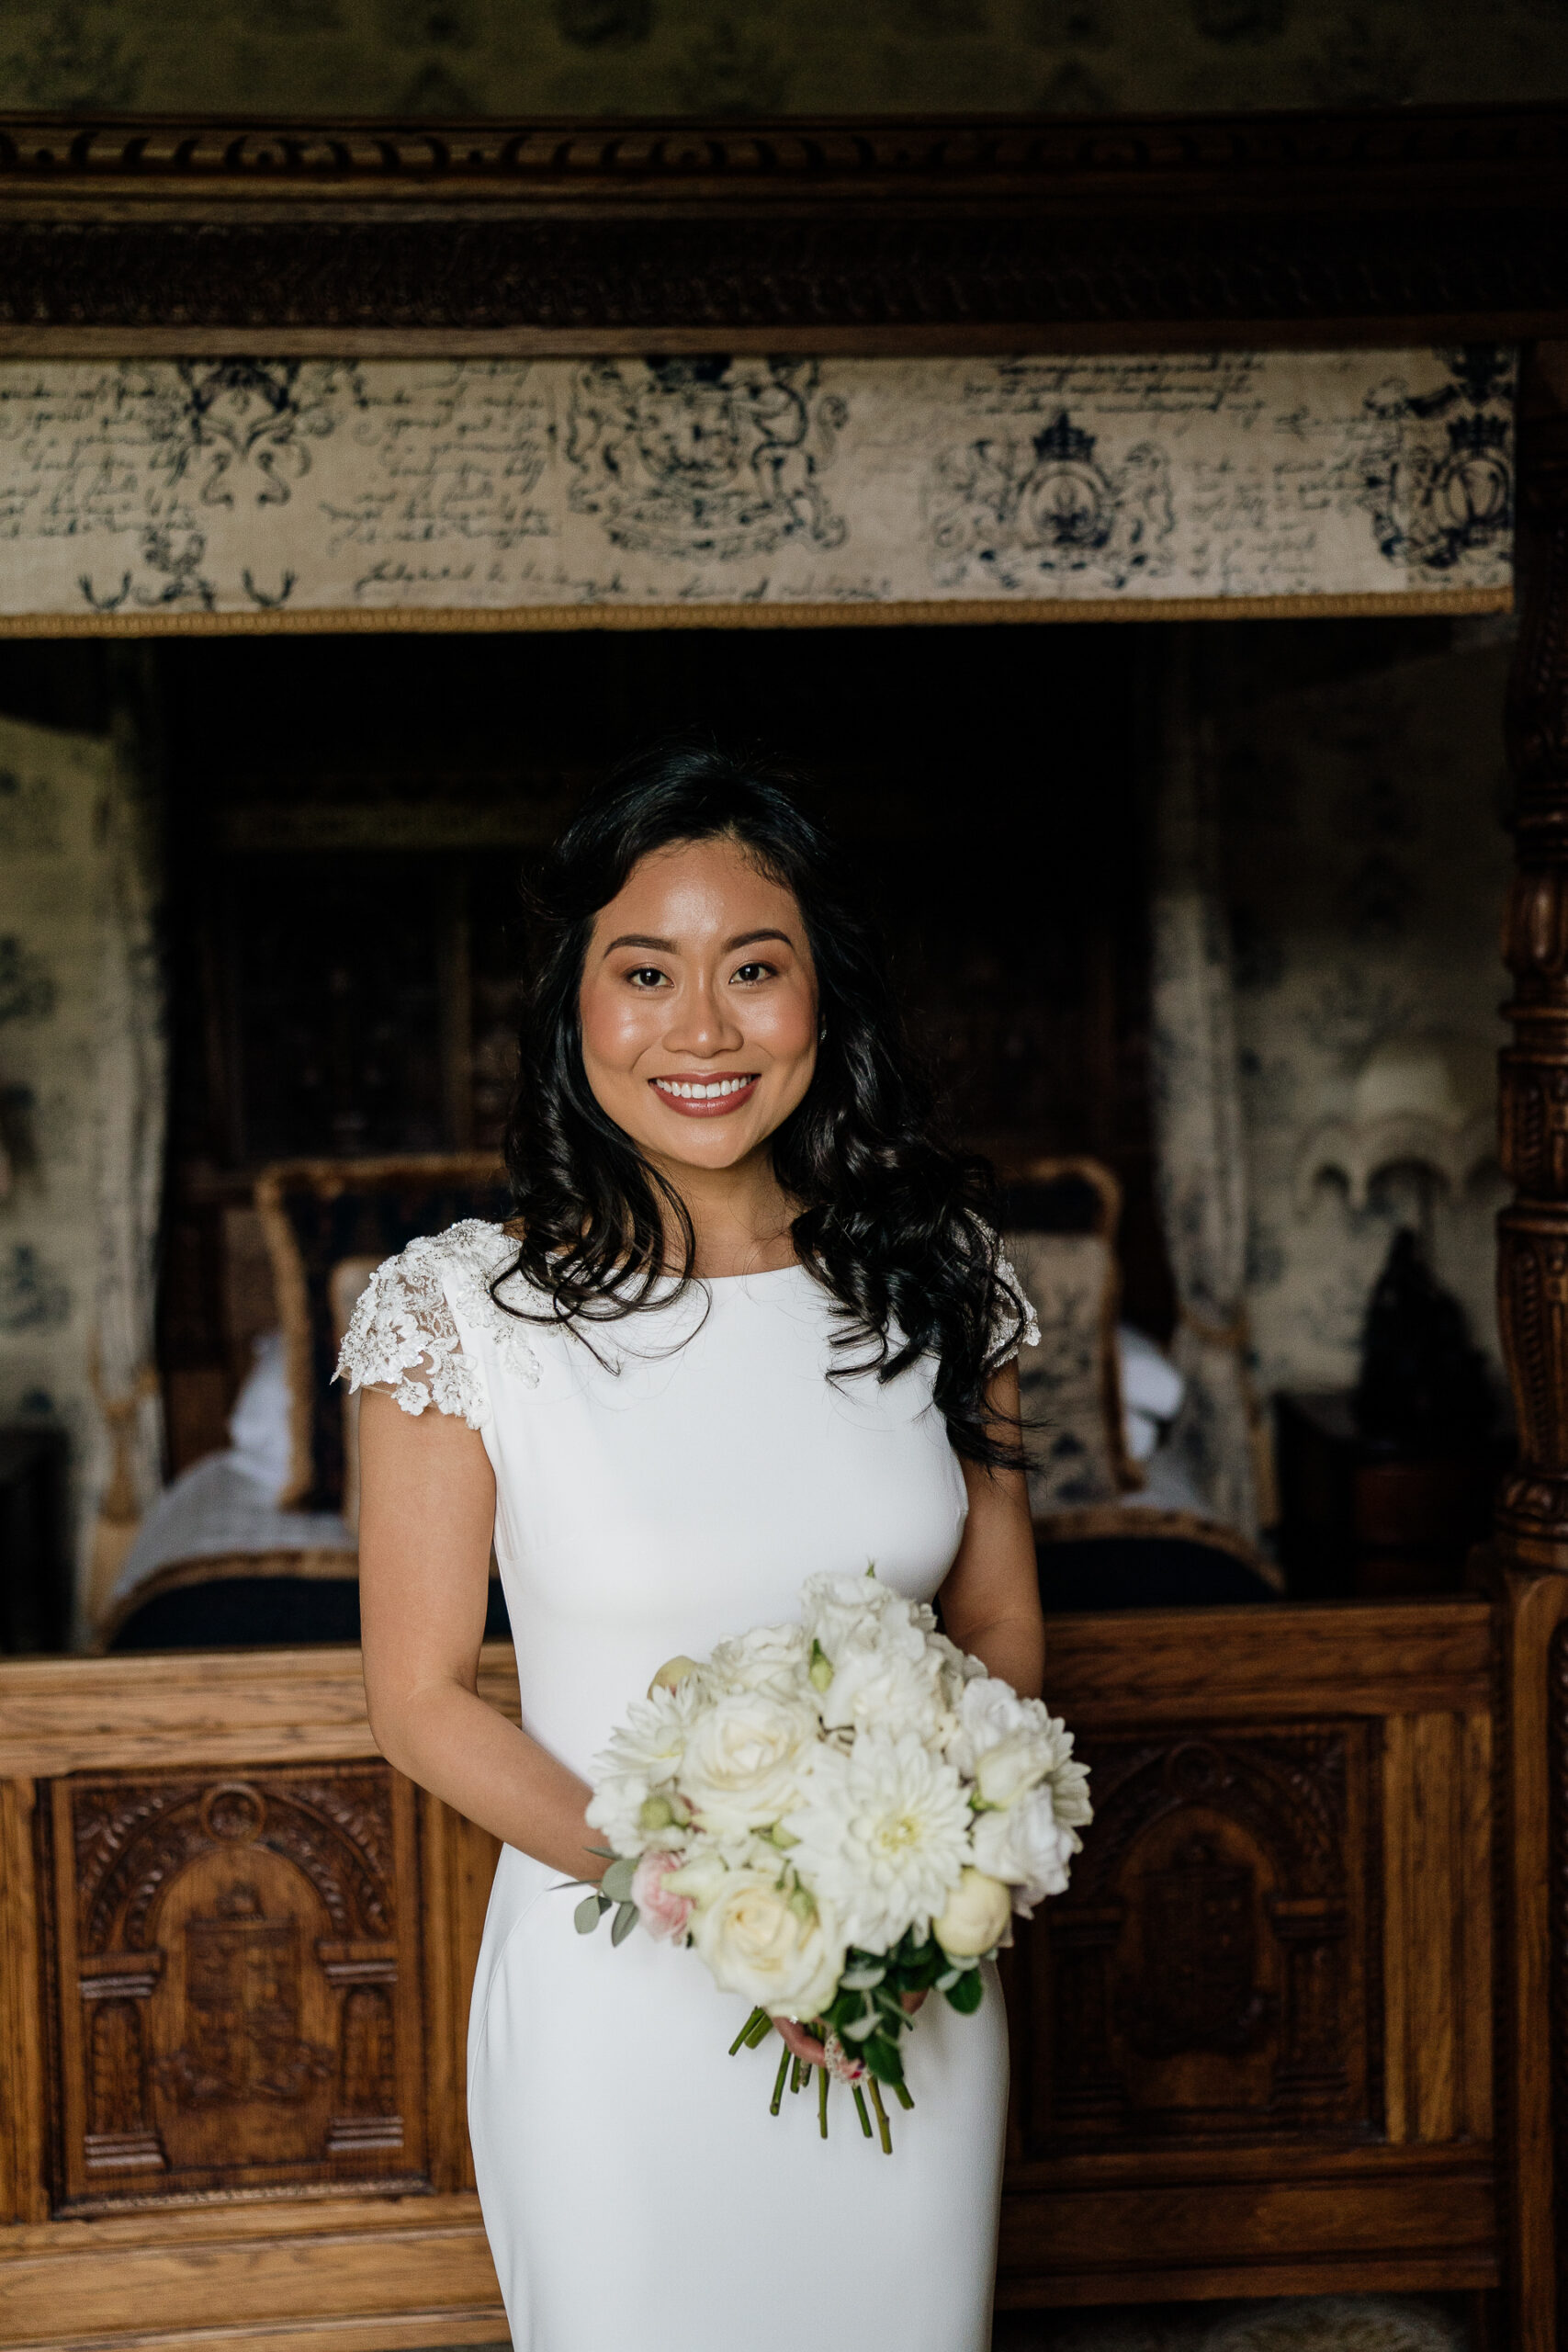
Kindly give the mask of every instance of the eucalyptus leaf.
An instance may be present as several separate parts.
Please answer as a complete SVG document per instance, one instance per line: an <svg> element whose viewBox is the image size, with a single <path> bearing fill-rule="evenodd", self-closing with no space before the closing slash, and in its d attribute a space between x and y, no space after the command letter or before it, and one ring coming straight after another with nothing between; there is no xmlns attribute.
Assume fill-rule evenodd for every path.
<svg viewBox="0 0 1568 2352"><path fill-rule="evenodd" d="M618 1946L625 1940L637 1922L639 1914L637 1905L627 1899L621 1902L616 1911L611 1932L612 1946Z"/></svg>
<svg viewBox="0 0 1568 2352"><path fill-rule="evenodd" d="M617 1903L625 1903L630 1899L632 1881L636 1866L630 1858L621 1858L613 1862L606 1870L600 1883L602 1893L611 1900Z"/></svg>
<svg viewBox="0 0 1568 2352"><path fill-rule="evenodd" d="M597 1894L590 1894L575 1908L573 1917L576 1928L580 1934L592 1933L597 1927L601 1915Z"/></svg>
<svg viewBox="0 0 1568 2352"><path fill-rule="evenodd" d="M878 1966L874 1968L859 1968L846 1971L840 1980L840 1986L842 1991L857 1992L869 1991L882 1984L887 1973L884 1967Z"/></svg>

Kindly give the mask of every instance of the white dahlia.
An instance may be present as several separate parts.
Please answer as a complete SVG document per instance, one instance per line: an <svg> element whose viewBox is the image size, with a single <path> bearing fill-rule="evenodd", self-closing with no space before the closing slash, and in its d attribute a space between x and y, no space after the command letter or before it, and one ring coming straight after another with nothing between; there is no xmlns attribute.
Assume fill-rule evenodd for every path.
<svg viewBox="0 0 1568 2352"><path fill-rule="evenodd" d="M694 1675L672 1689L653 1685L647 1698L630 1702L625 1721L614 1730L607 1747L595 1760L595 1775L642 1777L650 1788L666 1788L677 1780L692 1727L703 1711L704 1702L700 1680Z"/></svg>
<svg viewBox="0 0 1568 2352"><path fill-rule="evenodd" d="M617 1855L639 1855L650 1846L667 1847L679 1843L682 1810L674 1789L691 1731L703 1704L698 1682L693 1678L673 1689L653 1686L647 1699L630 1702L626 1721L616 1728L594 1766L595 1792L585 1816L591 1826L602 1833Z"/></svg>
<svg viewBox="0 0 1568 2352"><path fill-rule="evenodd" d="M849 1942L877 1952L888 1950L911 1925L926 1926L942 1912L969 1858L969 1808L956 1771L928 1750L917 1734L862 1730L849 1754L826 1746L817 1748L804 1802L789 1816L785 1826L800 1842L789 1855L802 1880L833 1905Z"/></svg>

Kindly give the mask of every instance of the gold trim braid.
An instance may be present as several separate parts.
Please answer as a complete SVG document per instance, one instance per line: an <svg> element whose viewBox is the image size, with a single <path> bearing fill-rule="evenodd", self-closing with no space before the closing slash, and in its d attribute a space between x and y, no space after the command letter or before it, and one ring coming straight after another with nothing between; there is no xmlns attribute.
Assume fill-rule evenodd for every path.
<svg viewBox="0 0 1568 2352"><path fill-rule="evenodd" d="M227 612L62 613L0 615L0 638L151 637L239 634L402 632L557 632L598 629L649 631L674 628L819 628L1190 620L1406 616L1506 613L1514 609L1512 586L1496 587L1190 598L1095 598L1006 603L986 599L780 604L738 603L535 605L502 607L318 608Z"/></svg>

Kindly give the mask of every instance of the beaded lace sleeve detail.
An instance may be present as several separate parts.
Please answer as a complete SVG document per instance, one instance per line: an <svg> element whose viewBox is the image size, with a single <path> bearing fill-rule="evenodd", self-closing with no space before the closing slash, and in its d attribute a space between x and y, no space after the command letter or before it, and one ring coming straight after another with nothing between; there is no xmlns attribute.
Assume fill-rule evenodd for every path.
<svg viewBox="0 0 1568 2352"><path fill-rule="evenodd" d="M417 1417L430 1405L479 1430L488 1417L483 1375L474 1358L464 1351L454 1303L471 1326L493 1338L502 1363L533 1386L538 1380L538 1366L522 1325L496 1305L488 1286L512 1251L502 1227L470 1219L436 1237L417 1239L378 1268L357 1303L340 1351L336 1374L353 1389L372 1387L392 1396L401 1409Z"/></svg>
<svg viewBox="0 0 1568 2352"><path fill-rule="evenodd" d="M989 1370L995 1372L1016 1359L1023 1347L1035 1348L1041 1344L1041 1330L1034 1305L1012 1264L997 1241L995 1245L994 1268L998 1279L1013 1296L1024 1317L1021 1329L1014 1331L1012 1315L1004 1306L993 1318L993 1344L998 1351L989 1359Z"/></svg>

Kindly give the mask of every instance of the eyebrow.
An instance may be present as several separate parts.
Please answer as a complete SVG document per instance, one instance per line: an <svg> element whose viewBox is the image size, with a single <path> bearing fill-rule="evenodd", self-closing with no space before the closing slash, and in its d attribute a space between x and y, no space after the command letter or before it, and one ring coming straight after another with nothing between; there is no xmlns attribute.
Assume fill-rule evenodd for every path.
<svg viewBox="0 0 1568 2352"><path fill-rule="evenodd" d="M680 953L678 944L669 939L649 934L623 934L608 943L604 952L604 956L621 948L640 948L674 956ZM774 939L793 947L795 944L785 931L772 928L754 930L736 936L725 943L722 953L729 954L743 946Z"/></svg>

